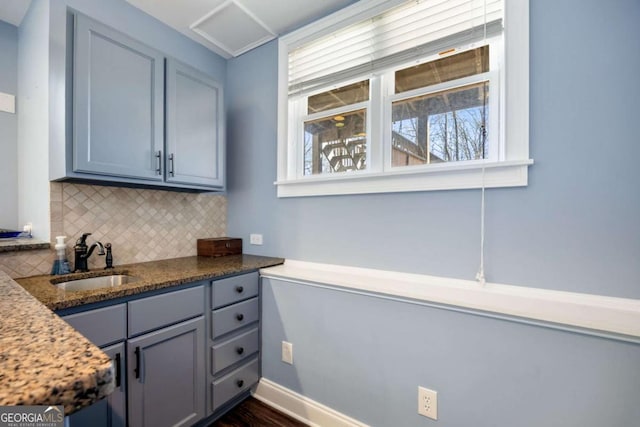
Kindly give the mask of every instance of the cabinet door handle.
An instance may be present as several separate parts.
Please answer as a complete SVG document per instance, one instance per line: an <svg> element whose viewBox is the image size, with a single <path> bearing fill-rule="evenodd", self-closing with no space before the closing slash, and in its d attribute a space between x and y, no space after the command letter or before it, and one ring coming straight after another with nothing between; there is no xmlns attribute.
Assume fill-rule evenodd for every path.
<svg viewBox="0 0 640 427"><path fill-rule="evenodd" d="M157 175L161 175L162 174L161 163L162 152L160 149L155 155L157 163L156 172Z"/></svg>
<svg viewBox="0 0 640 427"><path fill-rule="evenodd" d="M237 380L236 384L238 388L242 388L244 384L244 381L242 379L238 379L240 380Z"/></svg>
<svg viewBox="0 0 640 427"><path fill-rule="evenodd" d="M242 321L244 319L244 315L242 313L238 313L236 316L236 318L238 321Z"/></svg>
<svg viewBox="0 0 640 427"><path fill-rule="evenodd" d="M135 356L136 362L134 370L135 377L136 379L140 378L140 353L140 348L138 345L135 350Z"/></svg>
<svg viewBox="0 0 640 427"><path fill-rule="evenodd" d="M115 386L120 388L121 384L121 355L118 351L115 356Z"/></svg>
<svg viewBox="0 0 640 427"><path fill-rule="evenodd" d="M244 348L242 347L238 347L236 350L236 351L238 355L242 355L244 352Z"/></svg>
<svg viewBox="0 0 640 427"><path fill-rule="evenodd" d="M174 155L172 152L169 156L169 174L172 178L174 175Z"/></svg>
<svg viewBox="0 0 640 427"><path fill-rule="evenodd" d="M244 289L243 290L243 286L236 286L235 290L236 290L237 293L242 293Z"/></svg>

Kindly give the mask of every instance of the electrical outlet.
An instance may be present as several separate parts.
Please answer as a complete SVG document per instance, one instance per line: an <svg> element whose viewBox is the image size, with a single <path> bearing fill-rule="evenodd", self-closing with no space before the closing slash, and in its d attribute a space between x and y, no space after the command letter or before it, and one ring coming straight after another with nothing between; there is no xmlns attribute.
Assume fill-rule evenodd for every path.
<svg viewBox="0 0 640 427"><path fill-rule="evenodd" d="M419 414L432 419L437 420L437 392L423 387L418 387L418 412Z"/></svg>
<svg viewBox="0 0 640 427"><path fill-rule="evenodd" d="M282 361L289 364L293 365L293 344L285 341L282 341Z"/></svg>
<svg viewBox="0 0 640 427"><path fill-rule="evenodd" d="M250 244L255 245L263 245L263 235L261 234L250 234Z"/></svg>

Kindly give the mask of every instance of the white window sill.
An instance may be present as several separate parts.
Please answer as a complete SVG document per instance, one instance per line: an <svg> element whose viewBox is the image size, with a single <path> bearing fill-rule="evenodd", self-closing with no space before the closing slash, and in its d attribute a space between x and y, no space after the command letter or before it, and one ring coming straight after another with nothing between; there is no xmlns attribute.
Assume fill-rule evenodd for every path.
<svg viewBox="0 0 640 427"><path fill-rule="evenodd" d="M456 164L434 164L427 167L409 167L383 173L344 173L332 175L314 176L297 179L280 180L275 182L278 188L277 197L289 197L378 193L424 191L462 189L527 186L528 181L528 166L534 163L531 159L486 163L480 162L468 162Z"/></svg>

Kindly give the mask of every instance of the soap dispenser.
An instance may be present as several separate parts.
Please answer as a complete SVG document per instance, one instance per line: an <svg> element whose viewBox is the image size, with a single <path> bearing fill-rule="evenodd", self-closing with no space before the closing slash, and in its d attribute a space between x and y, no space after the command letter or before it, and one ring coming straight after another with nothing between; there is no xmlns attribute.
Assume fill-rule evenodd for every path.
<svg viewBox="0 0 640 427"><path fill-rule="evenodd" d="M55 248L57 255L57 257L52 266L51 275L55 275L70 274L70 267L68 261L66 257L66 246L65 242L66 236L56 236L56 241Z"/></svg>

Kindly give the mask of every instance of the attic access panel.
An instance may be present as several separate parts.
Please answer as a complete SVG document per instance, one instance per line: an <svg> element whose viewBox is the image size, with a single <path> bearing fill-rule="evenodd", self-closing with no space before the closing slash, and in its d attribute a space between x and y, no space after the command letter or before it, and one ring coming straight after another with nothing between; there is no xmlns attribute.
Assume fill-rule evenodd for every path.
<svg viewBox="0 0 640 427"><path fill-rule="evenodd" d="M191 29L232 56L238 56L276 37L274 33L248 10L233 0L229 0L218 7L191 25Z"/></svg>

